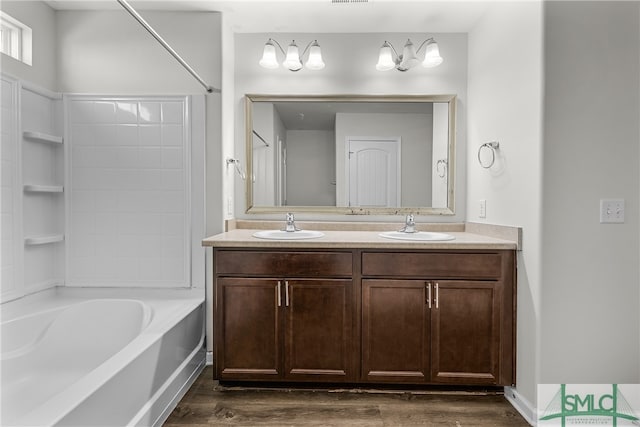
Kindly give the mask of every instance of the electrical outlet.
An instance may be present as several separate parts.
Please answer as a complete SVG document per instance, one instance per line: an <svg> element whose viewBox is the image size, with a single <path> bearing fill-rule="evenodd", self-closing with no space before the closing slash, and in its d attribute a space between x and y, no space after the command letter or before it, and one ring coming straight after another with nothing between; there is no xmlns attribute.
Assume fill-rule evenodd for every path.
<svg viewBox="0 0 640 427"><path fill-rule="evenodd" d="M624 219L625 203L624 199L600 199L600 223L624 223Z"/></svg>
<svg viewBox="0 0 640 427"><path fill-rule="evenodd" d="M227 204L227 213L228 215L232 215L233 213L233 201L232 197L228 197Z"/></svg>
<svg viewBox="0 0 640 427"><path fill-rule="evenodd" d="M486 218L486 199L485 201L484 199L479 201L479 218Z"/></svg>

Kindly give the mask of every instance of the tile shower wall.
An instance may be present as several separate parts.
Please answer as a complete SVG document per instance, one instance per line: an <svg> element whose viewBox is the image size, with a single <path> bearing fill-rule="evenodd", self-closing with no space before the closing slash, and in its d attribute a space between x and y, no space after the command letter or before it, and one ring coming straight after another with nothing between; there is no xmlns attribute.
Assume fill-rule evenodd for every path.
<svg viewBox="0 0 640 427"><path fill-rule="evenodd" d="M0 292L2 301L6 300L17 294L20 268L19 263L20 252L15 248L21 237L15 234L19 228L14 226L20 215L17 210L19 203L16 185L19 181L18 177L19 163L18 159L17 134L17 82L3 76L1 82L1 117L0 140L0 170L1 174L0 189L0 209L1 221L0 238L1 242L0 257L0 281L1 285Z"/></svg>
<svg viewBox="0 0 640 427"><path fill-rule="evenodd" d="M67 154L68 173L67 264L67 286L124 286L173 287L190 285L190 256L189 229L190 207L189 97L151 98L113 98L78 96L68 96L66 105L68 141Z"/></svg>
<svg viewBox="0 0 640 427"><path fill-rule="evenodd" d="M24 241L23 249L24 259L23 278L24 294L64 284L64 237L65 233L64 220L64 141L62 129L62 95L35 88L23 81L21 85L20 96L21 160L21 171L22 181L18 187L22 187L22 226ZM47 187L59 189L51 191Z"/></svg>
<svg viewBox="0 0 640 427"><path fill-rule="evenodd" d="M2 178L0 211L2 218L2 225L0 234L2 243L0 268L1 272L0 291L0 302L6 302L43 289L63 284L64 227L63 210L63 138L61 134L61 95L8 76L2 75L2 106L1 147L0 153Z"/></svg>

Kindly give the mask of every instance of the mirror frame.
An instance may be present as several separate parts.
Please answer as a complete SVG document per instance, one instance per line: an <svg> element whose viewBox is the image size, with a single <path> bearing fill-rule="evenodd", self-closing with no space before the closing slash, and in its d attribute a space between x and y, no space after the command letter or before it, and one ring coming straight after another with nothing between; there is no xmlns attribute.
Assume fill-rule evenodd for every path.
<svg viewBox="0 0 640 427"><path fill-rule="evenodd" d="M297 212L306 213L356 215L405 215L410 213L420 215L455 215L455 162L456 118L456 95L292 95L245 94L245 120L246 194L246 206L245 213L252 214ZM363 102L390 103L413 102L433 102L448 103L449 122L448 127L449 140L448 155L448 164L447 207L443 208L425 207L391 207L387 208L369 207L325 206L253 206L253 186L250 178L253 167L252 150L253 134L253 102L299 102Z"/></svg>

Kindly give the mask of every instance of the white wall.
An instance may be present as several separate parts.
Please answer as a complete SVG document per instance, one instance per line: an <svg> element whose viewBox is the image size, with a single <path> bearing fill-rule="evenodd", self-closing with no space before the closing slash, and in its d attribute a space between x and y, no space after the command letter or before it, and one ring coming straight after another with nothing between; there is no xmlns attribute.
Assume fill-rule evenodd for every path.
<svg viewBox="0 0 640 427"><path fill-rule="evenodd" d="M57 11L57 28L59 52L58 66L59 70L60 90L67 93L88 92L140 94L154 94L160 92L166 94L203 93L204 88L137 22L124 9L115 11ZM192 12L162 12L140 11L141 15L211 86L220 87L220 15L216 13Z"/></svg>
<svg viewBox="0 0 640 427"><path fill-rule="evenodd" d="M221 107L221 132L222 136L220 164L226 164L226 158L236 158L241 160L244 167L244 157L236 156L234 144L235 138L236 103L236 99L234 90L235 84L235 34L228 17L223 13L221 27L222 48L221 65L222 71L221 82L222 86ZM244 183L239 178L233 167L226 166L222 173L215 177L208 175L207 183L209 187L220 187L219 183L222 179L222 191L223 219L229 219L233 218L234 211L233 207L236 184L234 180L238 179L238 187L244 189ZM207 157L207 165L214 165L218 159L211 157L214 150L209 150ZM215 209L215 205L212 199L206 209L209 211ZM208 235L212 235L218 227L208 228Z"/></svg>
<svg viewBox="0 0 640 427"><path fill-rule="evenodd" d="M438 34L371 33L363 34L315 34L235 34L235 156L244 159L244 107L243 96L248 93L259 94L456 94L458 98L457 123L457 143L458 159L456 171L456 216L438 217L437 221L463 221L465 216L465 172L466 128L467 34ZM380 46L386 39L400 48L409 36L414 42L420 42L429 36L434 36L438 41L441 53L446 60L440 67L429 69L418 67L404 73L396 71L380 72L375 69ZM326 68L320 71L301 70L295 73L285 69L267 70L258 65L264 45L270 36L286 47L294 38L302 50L310 40L317 39L321 46ZM281 219L280 215L245 215L244 188L235 177L235 216L239 218L270 218ZM308 214L299 214L300 218L340 220L398 220L394 217L379 217L323 216Z"/></svg>
<svg viewBox="0 0 640 427"><path fill-rule="evenodd" d="M586 2L549 2L545 8L545 82L543 208L542 302L541 307L540 380L549 383L640 383L640 323L638 305L640 299L639 254L639 156L640 132L638 125L640 114L640 2ZM623 198L626 202L625 224L599 224L599 202L600 198Z"/></svg>
<svg viewBox="0 0 640 427"><path fill-rule="evenodd" d="M58 59L58 51L56 43L56 32L55 11L42 1L11 1L3 0L0 4L0 9L32 29L32 55L33 61L31 67L6 55L1 54L1 66L2 72L32 83L49 90L58 91L57 67Z"/></svg>
<svg viewBox="0 0 640 427"><path fill-rule="evenodd" d="M517 390L531 408L535 403L537 376L537 338L539 318L540 270L540 230L542 157L541 120L542 56L542 16L541 5L533 2L506 2L495 4L469 34L467 189L467 202L466 219L471 222L482 222L523 227L524 239L523 250L518 253L517 300ZM477 150L482 143L494 140L500 141L500 151L495 167L484 170L477 161ZM481 199L487 200L486 218L479 218L478 204Z"/></svg>

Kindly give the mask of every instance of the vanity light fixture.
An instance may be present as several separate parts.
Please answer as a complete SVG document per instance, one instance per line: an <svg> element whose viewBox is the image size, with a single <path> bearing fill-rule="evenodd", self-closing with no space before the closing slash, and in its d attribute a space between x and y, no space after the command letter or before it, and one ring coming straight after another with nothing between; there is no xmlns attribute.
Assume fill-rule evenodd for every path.
<svg viewBox="0 0 640 427"><path fill-rule="evenodd" d="M395 68L399 71L407 71L421 62L417 56L422 47L426 45L425 52L425 57L422 62L422 66L427 68L436 67L442 63L443 59L440 55L438 45L434 38L429 38L421 43L417 50L412 42L409 38L403 47L402 54L399 55L396 50L390 42L385 41L380 49L378 62L375 68L380 71L386 71Z"/></svg>
<svg viewBox="0 0 640 427"><path fill-rule="evenodd" d="M313 70L320 70L324 68L325 64L322 59L321 50L317 40L311 41L306 47L300 56L299 51L294 39L288 47L286 53L280 44L275 40L270 37L264 47L262 59L258 62L263 68L274 69L280 67L277 59L276 44L285 57L282 65L291 71L299 71L303 66L301 60L308 51L309 53L307 60L304 66L308 69Z"/></svg>

